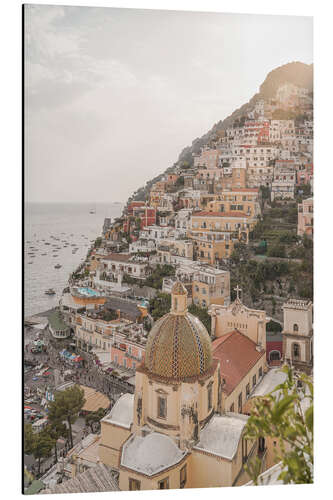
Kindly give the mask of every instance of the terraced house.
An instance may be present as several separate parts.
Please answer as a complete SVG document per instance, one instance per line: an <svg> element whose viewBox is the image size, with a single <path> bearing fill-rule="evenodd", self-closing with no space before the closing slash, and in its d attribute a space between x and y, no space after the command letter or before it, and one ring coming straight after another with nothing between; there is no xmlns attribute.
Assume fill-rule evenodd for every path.
<svg viewBox="0 0 333 500"><path fill-rule="evenodd" d="M215 198L207 203L207 210L214 212L243 212L252 217L257 217L260 213L259 192L259 188L233 188L233 189L224 191L213 197Z"/></svg>
<svg viewBox="0 0 333 500"><path fill-rule="evenodd" d="M192 227L188 236L194 240L194 253L197 260L214 265L220 260L226 258L230 257L235 242L241 241L248 243L250 230L255 226L255 218L250 216L243 212L238 211L230 212L218 212L203 211L192 214Z"/></svg>
<svg viewBox="0 0 333 500"><path fill-rule="evenodd" d="M107 256L103 257L100 261L103 270L108 276L114 280L116 280L119 274L123 274L125 273L134 278L139 279L144 279L152 273L148 264L148 258L141 258L124 253L112 253Z"/></svg>

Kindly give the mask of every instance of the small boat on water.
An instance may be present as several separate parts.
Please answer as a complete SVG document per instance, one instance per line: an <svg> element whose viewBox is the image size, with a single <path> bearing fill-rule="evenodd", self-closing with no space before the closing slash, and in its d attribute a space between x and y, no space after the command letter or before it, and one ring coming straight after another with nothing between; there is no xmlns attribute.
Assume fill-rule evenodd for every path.
<svg viewBox="0 0 333 500"><path fill-rule="evenodd" d="M31 262L28 262L28 264L33 264L32 260Z"/></svg>
<svg viewBox="0 0 333 500"><path fill-rule="evenodd" d="M48 255L45 253L40 254L43 256L44 256Z"/></svg>
<svg viewBox="0 0 333 500"><path fill-rule="evenodd" d="M56 264L54 267L56 268L54 269L58 269L62 267L60 264Z"/></svg>
<svg viewBox="0 0 333 500"><path fill-rule="evenodd" d="M56 292L55 291L53 288L51 288L45 291L46 296L47 295L55 295Z"/></svg>
<svg viewBox="0 0 333 500"><path fill-rule="evenodd" d="M56 255L53 255L53 257L58 257L58 254L54 254Z"/></svg>

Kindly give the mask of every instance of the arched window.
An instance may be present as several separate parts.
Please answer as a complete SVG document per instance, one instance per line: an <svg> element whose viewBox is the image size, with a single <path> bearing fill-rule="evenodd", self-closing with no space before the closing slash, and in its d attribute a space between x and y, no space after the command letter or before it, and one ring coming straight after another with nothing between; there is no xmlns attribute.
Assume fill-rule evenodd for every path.
<svg viewBox="0 0 333 500"><path fill-rule="evenodd" d="M293 325L293 330L294 332L298 332L299 330L298 325L296 324Z"/></svg>

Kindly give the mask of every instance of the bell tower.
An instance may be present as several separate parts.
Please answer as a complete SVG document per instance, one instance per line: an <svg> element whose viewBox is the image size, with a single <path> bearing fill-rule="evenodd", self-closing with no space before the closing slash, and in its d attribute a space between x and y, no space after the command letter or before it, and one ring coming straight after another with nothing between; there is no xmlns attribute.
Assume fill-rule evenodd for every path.
<svg viewBox="0 0 333 500"><path fill-rule="evenodd" d="M308 373L311 372L313 361L313 354L312 350L313 342L313 330L312 326L313 306L311 301L291 299L283 305L284 317L284 328L282 333L283 339L283 353L284 359L287 363L291 364L296 368Z"/></svg>

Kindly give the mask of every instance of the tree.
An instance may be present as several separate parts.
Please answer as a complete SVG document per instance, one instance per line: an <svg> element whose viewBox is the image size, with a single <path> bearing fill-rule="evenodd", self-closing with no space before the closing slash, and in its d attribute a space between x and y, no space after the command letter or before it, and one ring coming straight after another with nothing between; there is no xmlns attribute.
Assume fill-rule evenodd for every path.
<svg viewBox="0 0 333 500"><path fill-rule="evenodd" d="M285 245L281 244L277 244L274 246L269 248L267 254L270 257L278 257L282 258L286 257L286 250Z"/></svg>
<svg viewBox="0 0 333 500"><path fill-rule="evenodd" d="M100 422L100 420L104 417L105 413L105 409L101 408L98 409L98 410L94 412L90 412L86 415L85 420L86 425L89 425L92 433L93 433L93 424L96 423Z"/></svg>
<svg viewBox="0 0 333 500"><path fill-rule="evenodd" d="M279 444L280 451L276 453L276 459L282 462L282 471L279 477L286 484L290 483L301 484L313 482L313 383L309 376L302 373L297 375L291 368L286 366L282 369L287 375L285 382L281 383L267 396L256 399L249 419L246 426L245 437L250 440L258 439L262 437L270 437L276 439ZM248 472L255 484L258 484L258 477L261 470L259 457L248 468Z"/></svg>
<svg viewBox="0 0 333 500"><path fill-rule="evenodd" d="M69 438L71 449L73 446L72 425L76 420L85 402L84 392L77 384L63 391L59 391L55 393L55 399L49 405L49 420L52 426L64 421L68 426Z"/></svg>
<svg viewBox="0 0 333 500"><path fill-rule="evenodd" d="M47 426L45 430L54 441L54 450L55 462L59 461L58 460L57 447L57 442L60 437L65 437L63 438L68 439L68 430L66 426L63 422L59 421L53 421L51 425L51 423Z"/></svg>
<svg viewBox="0 0 333 500"><path fill-rule="evenodd" d="M171 298L170 294L162 293L158 293L155 298L153 298L150 302L150 313L153 318L155 321L170 311L171 305Z"/></svg>
<svg viewBox="0 0 333 500"><path fill-rule="evenodd" d="M54 445L54 441L45 428L43 431L34 433L31 424L26 424L24 428L24 452L29 455L33 455L38 461L38 477L40 474L41 459L49 457L52 449Z"/></svg>
<svg viewBox="0 0 333 500"><path fill-rule="evenodd" d="M95 245L94 243L95 248L99 248L101 246L102 242L102 238L100 237L98 237L95 241Z"/></svg>

